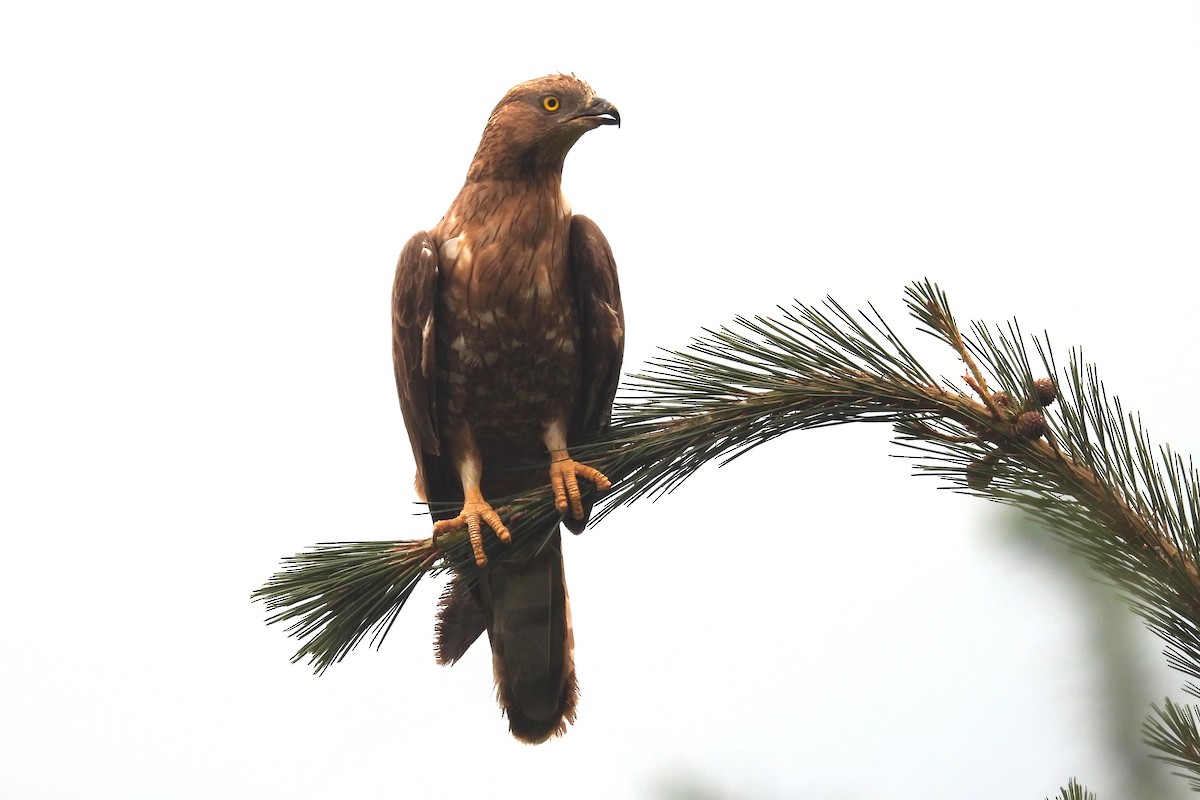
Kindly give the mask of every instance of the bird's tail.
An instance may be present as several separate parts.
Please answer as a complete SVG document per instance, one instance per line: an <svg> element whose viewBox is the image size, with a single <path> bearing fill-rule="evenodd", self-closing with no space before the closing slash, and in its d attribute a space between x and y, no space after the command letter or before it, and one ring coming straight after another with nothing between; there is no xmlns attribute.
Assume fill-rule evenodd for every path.
<svg viewBox="0 0 1200 800"><path fill-rule="evenodd" d="M539 743L565 732L567 725L574 722L578 694L573 657L573 637L561 549L561 534L557 531L536 555L523 562L497 564L488 570L481 584L481 597L493 653L493 663L498 699L509 720L510 731L517 738L528 743Z"/></svg>

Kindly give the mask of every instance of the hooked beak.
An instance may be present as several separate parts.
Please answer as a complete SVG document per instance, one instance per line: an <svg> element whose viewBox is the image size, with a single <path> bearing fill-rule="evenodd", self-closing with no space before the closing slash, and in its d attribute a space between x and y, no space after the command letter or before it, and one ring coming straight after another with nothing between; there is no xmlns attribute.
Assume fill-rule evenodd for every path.
<svg viewBox="0 0 1200 800"><path fill-rule="evenodd" d="M616 125L620 127L621 120L618 110L609 102L601 98L594 98L591 104L573 116L573 119L588 119L599 125Z"/></svg>

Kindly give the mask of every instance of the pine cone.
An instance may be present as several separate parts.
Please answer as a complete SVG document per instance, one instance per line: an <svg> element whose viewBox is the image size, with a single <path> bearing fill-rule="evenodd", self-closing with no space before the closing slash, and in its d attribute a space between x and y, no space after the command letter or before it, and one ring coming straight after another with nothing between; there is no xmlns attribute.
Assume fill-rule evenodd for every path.
<svg viewBox="0 0 1200 800"><path fill-rule="evenodd" d="M1014 431L1017 437L1024 439L1036 439L1041 437L1046 433L1047 427L1044 415L1037 411L1026 411L1019 416L1014 427Z"/></svg>
<svg viewBox="0 0 1200 800"><path fill-rule="evenodd" d="M990 459L983 459L972 462L966 469L966 482L969 488L978 491L986 490L992 481L993 477L993 464Z"/></svg>
<svg viewBox="0 0 1200 800"><path fill-rule="evenodd" d="M1043 378L1035 381L1034 385L1036 390L1036 395L1041 406L1048 406L1058 397L1058 391L1056 382L1049 378Z"/></svg>

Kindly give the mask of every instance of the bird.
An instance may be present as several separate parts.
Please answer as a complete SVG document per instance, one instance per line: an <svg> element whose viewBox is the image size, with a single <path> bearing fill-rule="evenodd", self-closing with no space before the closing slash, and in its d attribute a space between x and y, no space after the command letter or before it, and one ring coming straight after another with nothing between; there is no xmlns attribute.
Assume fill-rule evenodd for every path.
<svg viewBox="0 0 1200 800"><path fill-rule="evenodd" d="M514 738L533 745L562 734L574 723L578 698L569 602L564 574L559 523L555 522L544 546L526 559L487 559L485 534L510 543L512 535L494 502L550 484L562 524L579 533L587 523L594 498L580 491L581 481L607 491L612 482L597 469L570 456L575 444L608 429L624 348L624 318L613 252L600 228L586 216L574 214L562 191L562 168L568 152L587 131L622 122L618 110L572 74L553 74L518 84L507 91L490 114L462 188L439 223L409 238L398 260L392 296L394 368L401 409L417 466L416 489L433 516L433 539L466 528L480 576L472 583L453 573L439 602L435 633L435 656L441 664L454 664L485 629L490 640L497 699Z"/></svg>

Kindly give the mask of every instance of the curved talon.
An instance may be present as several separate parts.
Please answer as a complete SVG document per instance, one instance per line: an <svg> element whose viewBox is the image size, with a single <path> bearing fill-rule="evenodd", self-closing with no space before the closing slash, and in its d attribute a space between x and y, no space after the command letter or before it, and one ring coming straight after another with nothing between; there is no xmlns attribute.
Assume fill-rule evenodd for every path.
<svg viewBox="0 0 1200 800"><path fill-rule="evenodd" d="M574 519L584 519L584 514L581 493L578 483L578 478L583 478L594 483L599 491L603 491L611 488L611 481L597 469L571 459L565 452L553 453L550 468L550 482L554 494L556 511L564 514L569 507Z"/></svg>
<svg viewBox="0 0 1200 800"><path fill-rule="evenodd" d="M471 546L477 567L484 567L488 562L483 546L482 525L486 524L502 542L511 543L511 534L496 511L484 499L478 492L468 492L460 514L452 519L438 521L434 523L433 540L435 547L439 536L467 528Z"/></svg>

